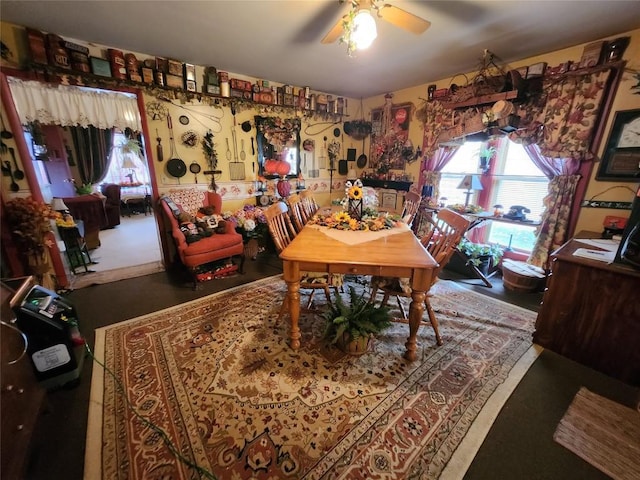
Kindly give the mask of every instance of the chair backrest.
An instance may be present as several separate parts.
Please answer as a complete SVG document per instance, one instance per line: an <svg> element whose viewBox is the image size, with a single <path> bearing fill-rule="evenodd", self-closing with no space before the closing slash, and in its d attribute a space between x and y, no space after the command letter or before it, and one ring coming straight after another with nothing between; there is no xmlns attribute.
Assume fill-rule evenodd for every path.
<svg viewBox="0 0 640 480"><path fill-rule="evenodd" d="M305 216L305 222L315 215L319 208L319 205L316 200L311 190L303 190L300 194L301 201L303 208L303 212Z"/></svg>
<svg viewBox="0 0 640 480"><path fill-rule="evenodd" d="M275 245L278 252L281 252L295 238L296 232L291 222L287 206L284 202L280 201L268 207L264 212L265 217L267 221L268 228Z"/></svg>
<svg viewBox="0 0 640 480"><path fill-rule="evenodd" d="M290 213L293 224L297 232L300 232L306 223L308 219L304 210L300 196L296 192L288 196L286 202L290 210Z"/></svg>
<svg viewBox="0 0 640 480"><path fill-rule="evenodd" d="M465 217L450 209L443 209L438 212L436 217L429 217L428 222L427 231L421 239L421 242L429 252L438 264L434 277L434 281L442 269L448 262L454 253L456 248L467 229L470 223Z"/></svg>
<svg viewBox="0 0 640 480"><path fill-rule="evenodd" d="M421 195L413 191L406 192L404 199L404 204L402 213L401 217L407 224L407 225L411 226L420 205L421 199Z"/></svg>

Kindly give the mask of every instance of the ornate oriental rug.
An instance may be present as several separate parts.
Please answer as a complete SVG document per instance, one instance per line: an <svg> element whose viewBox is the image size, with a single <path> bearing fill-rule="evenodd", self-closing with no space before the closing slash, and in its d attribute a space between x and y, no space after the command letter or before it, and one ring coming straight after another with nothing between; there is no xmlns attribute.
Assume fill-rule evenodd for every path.
<svg viewBox="0 0 640 480"><path fill-rule="evenodd" d="M301 315L302 347L296 352L288 347L288 319L275 322L286 288L281 277L273 277L98 330L96 334L96 354L123 384L124 396L111 375L94 365L85 465L85 479L216 479L421 478L461 478L499 410L537 355L531 344L535 313L484 296L443 280L434 285L432 303L439 319L444 345L437 347L431 326L421 326L418 336L418 360L411 363L403 360L409 325L398 323L377 337L372 349L362 356L349 356L322 341L323 319L313 315ZM164 430L162 435L130 410L128 401L143 418ZM179 460L162 439L165 434L185 462ZM470 443L470 454L464 455L466 443Z"/></svg>

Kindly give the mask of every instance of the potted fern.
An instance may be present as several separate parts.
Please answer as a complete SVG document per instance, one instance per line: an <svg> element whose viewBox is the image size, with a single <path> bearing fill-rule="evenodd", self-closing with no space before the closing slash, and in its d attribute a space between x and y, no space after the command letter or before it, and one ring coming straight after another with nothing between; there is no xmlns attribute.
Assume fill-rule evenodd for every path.
<svg viewBox="0 0 640 480"><path fill-rule="evenodd" d="M336 300L323 315L327 322L324 333L324 338L348 354L360 355L368 351L373 336L392 325L390 310L388 306L378 307L373 303L364 298L364 294L359 295L353 286L349 286L349 295L350 301L348 306L340 295L336 295Z"/></svg>

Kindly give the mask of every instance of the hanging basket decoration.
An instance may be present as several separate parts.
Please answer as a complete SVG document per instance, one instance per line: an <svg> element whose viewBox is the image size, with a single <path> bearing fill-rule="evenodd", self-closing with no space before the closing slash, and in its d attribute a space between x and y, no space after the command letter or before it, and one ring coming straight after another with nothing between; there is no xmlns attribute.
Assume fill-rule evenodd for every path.
<svg viewBox="0 0 640 480"><path fill-rule="evenodd" d="M349 121L344 123L343 129L346 134L352 138L356 140L362 140L371 134L372 130L372 123L368 121L360 120L356 120L354 121Z"/></svg>

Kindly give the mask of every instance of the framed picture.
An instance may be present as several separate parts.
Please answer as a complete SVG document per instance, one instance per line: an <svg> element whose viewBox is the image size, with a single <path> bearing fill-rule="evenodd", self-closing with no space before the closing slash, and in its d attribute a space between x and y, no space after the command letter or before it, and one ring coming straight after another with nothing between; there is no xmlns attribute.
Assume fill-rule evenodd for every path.
<svg viewBox="0 0 640 480"><path fill-rule="evenodd" d="M597 173L596 180L609 181L623 181L636 182L640 181L640 109L634 109L616 112L613 123Z"/></svg>

